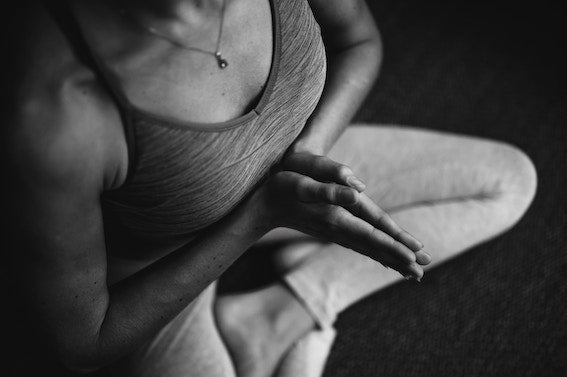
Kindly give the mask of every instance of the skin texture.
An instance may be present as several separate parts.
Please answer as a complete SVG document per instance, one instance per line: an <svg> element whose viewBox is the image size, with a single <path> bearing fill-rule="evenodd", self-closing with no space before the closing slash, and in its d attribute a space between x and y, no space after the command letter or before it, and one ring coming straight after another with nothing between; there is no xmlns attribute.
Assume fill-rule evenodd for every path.
<svg viewBox="0 0 567 377"><path fill-rule="evenodd" d="M401 229L361 192L363 188L345 167L322 157L346 126L372 84L378 70L381 49L377 30L361 0L312 0L311 4L330 48L328 83L320 103L303 133L286 157L283 169L211 230L188 243L176 239L167 247L159 248L143 263L117 278L109 279L109 271L114 267L99 197L103 192L121 186L128 166L125 139L116 106L92 73L78 62L60 32L41 8L32 2L22 26L25 35L37 36L23 40L20 74L13 92L16 103L5 112L2 140L8 147L3 149L8 166L6 181L11 203L2 203L9 210L3 214L12 224L9 241L14 247L7 262L14 273L20 296L35 316L47 339L64 364L77 371L89 371L108 364L133 350L167 323L224 271L250 246L274 227L285 226L348 246L417 279L424 273L420 265L429 263L419 242ZM171 55L173 64L188 64L196 80L211 73L202 56L185 56L182 62L180 52L163 48L163 42L125 32L109 19L109 29L125 33L106 45L95 44L103 57L115 63L125 62L121 78L131 84L143 71L129 70L127 63L133 59L144 61L145 53ZM160 22L187 23L189 29L208 17L206 12L198 13L201 2L161 1ZM238 98L254 99L261 88L243 83L262 82L261 68L256 76L246 69L224 79L212 78L207 87L212 94L244 86ZM211 121L233 116L236 109L242 113L248 103L227 101L227 113L212 113ZM156 79L143 82L152 90L162 89L168 72L156 69ZM155 247L127 239L122 245L142 254ZM131 43L135 48L120 62L118 50ZM183 18L189 10L197 12L196 21ZM260 68L271 52L266 47ZM143 20L147 21L152 8L148 7ZM80 12L93 4L78 5ZM243 47L244 62L250 51ZM89 36L89 21L85 20Z"/></svg>

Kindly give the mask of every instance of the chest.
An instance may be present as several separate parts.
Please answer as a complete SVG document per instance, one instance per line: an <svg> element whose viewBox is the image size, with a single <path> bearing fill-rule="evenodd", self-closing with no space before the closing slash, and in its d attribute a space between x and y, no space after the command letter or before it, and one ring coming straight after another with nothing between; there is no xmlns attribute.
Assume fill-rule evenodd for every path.
<svg viewBox="0 0 567 377"><path fill-rule="evenodd" d="M181 122L216 123L235 118L253 108L265 87L272 66L274 45L274 3L270 0L245 0L236 2L229 2L222 14L222 25L219 14L212 18L202 26L188 30L183 35L169 38L167 34L152 34L148 26L135 23L127 16L115 10L103 8L96 11L78 8L79 17L87 39L101 60L114 77L128 101L133 107ZM219 50L228 62L226 69L219 69L214 53L218 43ZM111 19L100 28L103 18Z"/></svg>
<svg viewBox="0 0 567 377"><path fill-rule="evenodd" d="M235 9L228 7L221 30L214 30L207 36L185 43L183 48L173 45L168 41L160 38L153 38L152 47L117 61L114 67L120 76L126 95L135 107L180 121L186 121L202 123L217 123L236 118L254 107L266 86L273 60L274 42L273 10L269 0L249 0L241 2L234 2ZM218 32L220 32L219 49L229 65L224 69L220 69L215 57L210 54L216 46ZM187 49L195 46L208 53Z"/></svg>
<svg viewBox="0 0 567 377"><path fill-rule="evenodd" d="M194 234L213 224L227 214L266 178L301 131L316 106L324 86L326 64L325 53L318 26L305 0L272 1L277 6L274 27L273 60L264 88L250 111L224 122L210 123L182 123L147 112L130 111L127 126L130 155L127 180L119 189L106 194L104 200L107 209L120 219L125 228L138 235L153 237L172 237Z"/></svg>

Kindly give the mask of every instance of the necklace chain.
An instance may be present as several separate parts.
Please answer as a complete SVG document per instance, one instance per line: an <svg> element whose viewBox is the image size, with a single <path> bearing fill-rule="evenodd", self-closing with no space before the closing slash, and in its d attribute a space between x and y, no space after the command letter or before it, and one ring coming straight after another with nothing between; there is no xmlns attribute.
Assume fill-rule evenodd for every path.
<svg viewBox="0 0 567 377"><path fill-rule="evenodd" d="M225 10L226 0L223 0L220 16L219 26L219 30L215 47L214 51L204 49L197 47L187 45L161 32L155 28L146 26L140 23L137 24L145 31L150 34L154 36L162 39L177 47L190 51L200 52L205 54L212 55L216 60L218 67L222 69L226 68L228 64L227 60L223 57L220 51L220 45L221 45L224 22L224 16ZM123 14L127 11L122 10Z"/></svg>

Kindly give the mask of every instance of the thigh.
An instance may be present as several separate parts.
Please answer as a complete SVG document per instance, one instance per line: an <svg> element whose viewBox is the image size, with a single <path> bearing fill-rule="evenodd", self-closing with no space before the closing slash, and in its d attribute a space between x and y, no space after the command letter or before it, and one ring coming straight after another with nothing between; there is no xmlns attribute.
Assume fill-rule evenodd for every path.
<svg viewBox="0 0 567 377"><path fill-rule="evenodd" d="M423 242L436 263L446 260L471 247L502 233L520 219L533 199L536 185L535 170L529 158L518 149L505 143L472 137L397 126L357 125L349 128L330 153L331 158L350 166L367 184L367 193L378 205L391 214L395 221Z"/></svg>
<svg viewBox="0 0 567 377"><path fill-rule="evenodd" d="M154 338L136 352L113 368L113 375L120 376L153 377L177 377L181 376L210 377L228 377L235 376L234 368L229 355L218 332L213 313L213 308L216 292L216 284L212 283L205 291L174 319L154 336Z"/></svg>
<svg viewBox="0 0 567 377"><path fill-rule="evenodd" d="M474 137L402 126L374 125L353 125L347 129L330 152L330 157L351 167L367 184L366 193L382 208L391 214L395 221L423 242L439 263L467 249L500 233L514 224L523 214L533 199L536 184L535 169L527 156L516 148L505 143ZM291 230L280 229L272 232L264 240L277 239L300 240L306 236ZM296 249L289 246L285 251Z"/></svg>
<svg viewBox="0 0 567 377"><path fill-rule="evenodd" d="M367 194L386 210L391 212L409 206L446 200L467 198L478 199L492 198L510 190L516 191L529 190L529 187L522 187L522 175L517 173L525 162L519 157L523 154L515 148L499 142L473 137L400 126L370 125L353 125L343 134L330 153L330 157L351 167L367 184Z"/></svg>
<svg viewBox="0 0 567 377"><path fill-rule="evenodd" d="M329 153L331 158L352 168L356 175L363 179L367 186L366 193L383 209L390 213L398 212L415 206L462 200L487 200L498 199L506 193L515 192L529 198L533 193L533 184L526 184L524 171L534 169L528 159L517 149L503 143L475 137L394 125L366 124L350 125ZM307 236L293 230L281 228L271 232L262 242L272 240L300 240Z"/></svg>

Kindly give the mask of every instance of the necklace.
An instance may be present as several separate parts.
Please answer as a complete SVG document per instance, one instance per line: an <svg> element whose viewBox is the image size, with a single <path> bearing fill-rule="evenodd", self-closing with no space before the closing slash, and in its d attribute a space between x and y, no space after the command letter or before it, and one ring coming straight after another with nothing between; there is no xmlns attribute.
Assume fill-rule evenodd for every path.
<svg viewBox="0 0 567 377"><path fill-rule="evenodd" d="M179 41L172 38L153 27L149 27L139 23L138 24L144 31L152 35L165 40L175 46L189 51L193 51L211 55L216 59L217 64L220 69L224 69L228 66L228 62L222 55L220 51L220 47L222 36L224 21L224 16L225 10L226 0L223 0L221 9L219 26L219 30L215 47L214 51L186 45ZM126 13L125 9L120 11L123 13Z"/></svg>

